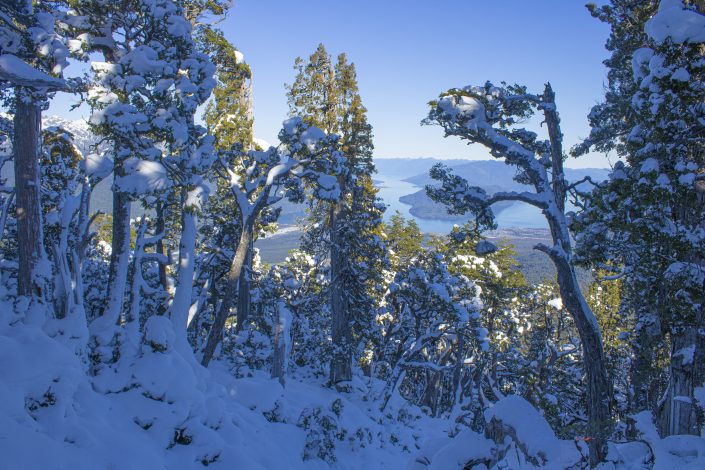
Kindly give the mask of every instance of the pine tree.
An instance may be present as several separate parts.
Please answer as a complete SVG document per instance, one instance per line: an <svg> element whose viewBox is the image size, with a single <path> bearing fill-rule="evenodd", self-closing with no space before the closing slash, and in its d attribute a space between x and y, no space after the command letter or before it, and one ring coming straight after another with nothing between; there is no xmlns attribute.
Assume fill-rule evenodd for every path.
<svg viewBox="0 0 705 470"><path fill-rule="evenodd" d="M41 111L47 104L47 99L52 91L69 88L65 81L57 77L67 64L68 50L56 26L56 2L43 2L35 7L33 3L20 0L11 0L0 5L0 48L3 54L0 64L0 89L12 88L11 107L14 111L13 140L18 249L18 294L41 302L47 297L49 270L43 243L43 225L41 216L39 174Z"/></svg>
<svg viewBox="0 0 705 470"><path fill-rule="evenodd" d="M245 153L237 144L230 150L220 152L219 167L222 176L229 185L229 189L236 204L241 226L239 240L227 274L224 290L203 350L202 364L207 366L221 341L245 261L250 251L256 224L265 209L272 206L286 197L295 201L301 201L303 197L302 185L307 184L316 198L333 201L340 197L340 189L337 182L337 176L342 170L337 138L329 136L319 129L304 124L300 118L291 118L285 122L280 135L282 146L288 152L285 156L281 151L273 147L265 151L251 150ZM233 165L237 161L241 162L242 166Z"/></svg>
<svg viewBox="0 0 705 470"><path fill-rule="evenodd" d="M220 30L204 30L202 40L205 49L217 66L218 85L214 91L214 100L210 102L205 114L205 119L211 133L215 138L216 149L225 150L237 145L246 150L253 148L253 127L251 93L252 74L241 53L227 41ZM209 206L209 214L218 220L217 225L213 224L211 236L216 237L213 246L219 247L237 245L241 228L237 205L230 192L229 184L214 174L217 195ZM242 327L250 315L251 303L251 288L253 245L248 250L238 284L237 302L238 330ZM277 217L270 207L266 207L253 228L252 245L256 239L257 235ZM231 258L215 255L224 262L212 266L212 270L227 271ZM246 171L241 162L234 160L232 170L241 173ZM215 289L222 290L223 286L213 285Z"/></svg>
<svg viewBox="0 0 705 470"><path fill-rule="evenodd" d="M407 266L411 260L421 252L423 239L423 235L414 219L407 220L397 211L389 220L385 225L386 244L389 250L392 269L399 270Z"/></svg>
<svg viewBox="0 0 705 470"><path fill-rule="evenodd" d="M660 1L657 12L654 3L646 2L640 5L619 3L605 8L603 17L613 28L613 56L622 58L611 62L612 74L614 92L607 95L605 108L612 106L611 113L593 112L590 123L598 130L609 127L614 121L621 120L622 132L603 136L604 146L618 148L627 162L616 164L608 182L599 186L588 200L586 209L575 223L580 232L580 247L585 257L598 266L610 268L624 278L625 298L634 312L636 324L636 359L633 369L634 404L639 408L655 406L657 396L652 392L656 374L649 373L665 334L670 342L671 365L665 400L661 400L657 412L660 432L664 435L687 433L697 434L700 409L692 401L694 390L705 381L705 344L696 327L704 321L701 306L703 245L700 236L703 207L699 176L703 169L701 136L702 132L702 40L696 33L705 21L692 7L685 7L681 1ZM680 32L671 32L671 20L687 26ZM591 137L580 150L600 141ZM627 17L635 19L629 23L611 19Z"/></svg>
<svg viewBox="0 0 705 470"><path fill-rule="evenodd" d="M306 235L309 245L320 251L328 251L331 267L331 282L330 287L333 352L330 371L330 384L351 380L353 353L370 334L367 330L371 322L375 291L379 292L382 269L386 264L381 236L383 207L376 201L376 191L370 178L375 169L372 160L372 129L367 121L365 109L360 98L354 64L348 62L344 53L339 56L336 65L321 43L306 63L298 57L294 66L298 73L294 83L288 87L290 114L302 116L304 121L330 132L339 133L342 154L345 158L345 172L338 177L338 184L341 189L341 197L335 204L312 202L311 213L313 218L323 219L326 223L313 225Z"/></svg>

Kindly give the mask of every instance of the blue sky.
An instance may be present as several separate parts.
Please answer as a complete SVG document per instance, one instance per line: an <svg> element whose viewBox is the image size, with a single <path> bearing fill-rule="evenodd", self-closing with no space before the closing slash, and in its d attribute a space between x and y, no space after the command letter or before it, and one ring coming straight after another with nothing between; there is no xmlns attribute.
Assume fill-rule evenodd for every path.
<svg viewBox="0 0 705 470"><path fill-rule="evenodd" d="M253 86L256 135L274 143L280 123L287 112L284 83L291 83L294 77L293 62L296 56L308 57L322 41L331 53L346 52L357 68L361 92L374 132L377 157L395 157L488 158L480 147L469 147L455 138L444 139L440 128L418 125L427 112L427 102L448 88L492 81L521 82L540 93L546 81L550 81L556 92L566 143L572 145L588 134L587 112L602 96L606 72L602 62L607 56L604 45L610 29L590 16L582 0L236 0L234 8L222 26L230 40L242 51L254 74ZM607 166L607 160L600 154L569 161L570 166Z"/></svg>
<svg viewBox="0 0 705 470"><path fill-rule="evenodd" d="M556 92L567 148L589 133L586 114L602 95L606 72L601 62L608 55L603 46L610 30L590 16L581 0L235 0L234 8L221 26L230 40L242 51L254 74L253 87L256 136L274 144L281 123L288 111L284 85L294 80L293 62L296 56L308 57L321 41L334 56L343 51L356 64L361 92L375 136L375 157L489 158L481 147L469 147L455 138L444 139L440 128L419 125L427 110L427 102L448 88L483 83L487 80L527 84L532 91L541 92L545 82L550 81ZM571 158L567 164L574 167L606 166L609 162L603 155L591 155L577 160Z"/></svg>

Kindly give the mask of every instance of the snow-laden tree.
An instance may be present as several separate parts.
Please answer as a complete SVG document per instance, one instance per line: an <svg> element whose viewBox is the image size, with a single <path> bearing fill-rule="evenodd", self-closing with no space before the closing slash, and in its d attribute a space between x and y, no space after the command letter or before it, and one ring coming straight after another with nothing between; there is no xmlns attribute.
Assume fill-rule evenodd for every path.
<svg viewBox="0 0 705 470"><path fill-rule="evenodd" d="M340 197L337 175L344 171L337 136L329 136L318 128L304 124L300 118L291 118L285 121L279 136L282 145L280 149L272 147L265 151L250 150L246 152L237 144L231 149L221 152L218 167L223 179L228 182L230 191L236 204L240 221L240 237L227 274L226 284L203 350L201 362L207 366L221 341L226 320L229 316L244 263L251 246L256 224L263 211L285 198L295 201L303 201L305 184L312 188L314 196L323 200L334 201ZM234 166L236 160L241 162Z"/></svg>
<svg viewBox="0 0 705 470"><path fill-rule="evenodd" d="M385 305L377 319L383 332L381 359L390 365L390 394L398 393L416 405L427 407L431 415L435 416L449 412L468 397L475 383L467 373L466 361L487 348L486 330L480 326L480 307L479 290L474 283L464 276L454 276L449 272L447 262L441 253L430 250L415 257L407 268L397 273L385 297Z"/></svg>
<svg viewBox="0 0 705 470"><path fill-rule="evenodd" d="M623 162L617 161L610 183L601 185L592 195L584 194L582 199L589 199L589 207L578 216L572 228L576 233L576 259L578 263L596 268L603 274L604 283L615 282L614 277L620 277L622 287L620 315L632 319L635 329L629 333L633 354L629 376L629 412L634 413L654 408L660 397L662 386L656 365L658 357L666 347L660 312L667 301L659 290L653 288L661 279L654 264L658 264L660 256L645 247L634 252L635 256L627 256L629 243L598 227L604 224L626 228L619 219L610 215L611 208L622 208L624 202L629 203L631 194L627 184L623 184ZM628 139L631 130L638 122L638 116L630 101L638 86L634 79L632 60L633 53L649 41L643 26L658 8L658 1L615 0L605 5L588 7L592 15L610 26L610 35L605 47L612 54L603 62L608 70L604 101L593 107L588 117L591 127L590 136L570 151L576 156L585 154L592 149L602 152L614 152L619 158L628 158L631 152ZM627 199L616 199L622 193ZM621 270L625 271L623 275L616 274Z"/></svg>
<svg viewBox="0 0 705 470"><path fill-rule="evenodd" d="M56 2L42 2L35 7L32 2L21 0L10 0L0 5L0 89L13 112L13 141L15 184L15 199L17 222L18 252L18 295L41 300L48 295L50 271L43 244L43 227L41 214L39 176L41 113L52 91L67 88L67 83L59 77L67 63L68 49L56 22L59 11L56 7Z"/></svg>
<svg viewBox="0 0 705 470"><path fill-rule="evenodd" d="M377 200L371 176L374 172L372 132L359 91L355 66L349 62L345 54L339 54L336 64L321 43L306 63L298 57L294 66L297 71L296 80L288 88L290 114L300 116L309 124L317 126L327 132L339 134L345 169L337 178L342 196L334 203L310 199L311 217L316 222L306 225L304 247L317 255L328 253L330 260L330 303L333 347L330 368L330 383L348 382L352 377L353 356L366 348L358 343L366 343L374 309L371 304L379 300L379 294L383 292L381 275L387 263L381 238L383 206Z"/></svg>
<svg viewBox="0 0 705 470"><path fill-rule="evenodd" d="M484 85L450 90L431 103L431 110L425 123L441 125L447 136L454 136L486 147L494 158L502 159L517 170L516 181L530 185L532 191L516 192L499 192L489 196L482 188L473 187L441 165L432 168L431 176L442 183L440 187L428 186L427 192L431 198L447 205L450 213L474 213L479 227L494 227L494 220L491 205L505 201L518 201L538 208L545 217L551 232L553 245L538 244L535 248L547 254L556 268L563 303L574 319L581 338L586 376L588 420L592 464L596 465L605 455L605 438L609 436L611 388L608 382L599 326L582 293L574 270L572 245L565 209L568 192L573 186L566 181L563 168L564 157L560 121L552 88L547 83L542 94L531 94L522 86L495 86L488 82ZM548 139L539 139L537 134L516 125L536 112L541 113L547 129Z"/></svg>
<svg viewBox="0 0 705 470"><path fill-rule="evenodd" d="M209 103L205 113L205 120L208 125L210 133L214 136L216 149L227 150L236 144L247 150L254 149L251 86L252 73L250 68L244 61L244 57L225 37L221 31L207 30L202 33L204 48L216 65L218 84L214 91L214 99ZM215 292L221 292L225 287L216 279L225 277L239 239L241 227L236 203L232 195L229 182L219 177L218 173L214 171L211 175L217 196L212 199L209 205L209 224L204 226L205 242L213 253L214 259L208 263L212 274L211 289ZM238 285L237 302L238 329L246 322L252 308L251 295L253 271L252 267L254 248L250 246L244 262ZM278 217L278 210L272 207L265 207L255 224L255 232L250 243L252 246L256 238L275 227L274 223ZM233 165L232 170L239 173L246 171L243 160L230 159L229 163Z"/></svg>
<svg viewBox="0 0 705 470"><path fill-rule="evenodd" d="M195 124L195 114L199 105L206 101L214 84L212 77L214 68L206 56L196 50L191 35L191 28L178 4L170 0L162 0L155 2L135 1L126 7L77 1L73 25L81 32L83 48L102 52L106 62L92 62L96 80L89 92L89 101L93 109L91 120L93 130L110 145L104 157L113 159L114 167L111 264L108 285L108 299L102 316L94 321L93 329L100 351L111 355L114 327L123 313L130 255L130 204L134 199L150 205L153 195L168 188L175 188L181 205L179 266L173 300L169 312L175 327L179 349L185 349L187 316L191 304L197 215L205 190L200 176L211 164L212 150L204 128Z"/></svg>
<svg viewBox="0 0 705 470"><path fill-rule="evenodd" d="M621 54L630 59L630 67L623 65L616 71L633 81L607 100L622 104L621 112L612 116L594 112L590 123L596 128L585 145L617 146L627 162L617 162L607 182L599 186L589 199L585 210L575 223L580 232L579 246L584 257L624 277L626 294L637 306L634 312L637 328L635 336L637 346L634 378L635 400L641 407L656 405L652 390L654 375L645 373L654 361L660 336L665 333L670 341L670 375L665 395L658 401L657 420L661 434L699 434L702 411L695 401L696 391L705 382L705 340L699 330L703 320L703 303L705 232L702 224L705 190L701 178L703 166L704 101L703 80L705 71L702 49L705 38L705 16L678 0L664 0L652 17L639 23L632 33L642 38L641 45L619 44ZM624 132L605 136L599 131L621 117ZM631 11L644 12L634 6Z"/></svg>

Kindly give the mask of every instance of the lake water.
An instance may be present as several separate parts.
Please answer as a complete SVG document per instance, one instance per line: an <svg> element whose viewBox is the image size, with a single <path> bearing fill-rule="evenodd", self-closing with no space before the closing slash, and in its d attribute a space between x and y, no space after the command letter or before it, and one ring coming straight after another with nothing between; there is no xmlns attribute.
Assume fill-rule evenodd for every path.
<svg viewBox="0 0 705 470"><path fill-rule="evenodd" d="M455 223L449 221L422 219L411 215L409 211L410 206L399 201L399 197L416 192L421 188L392 176L380 174L374 175L375 181L381 181L381 186L378 195L388 206L385 216L387 220L398 210L404 217L414 219L422 232L443 233L449 233ZM514 203L495 216L499 229L512 228L548 228L545 219L539 210L523 203Z"/></svg>

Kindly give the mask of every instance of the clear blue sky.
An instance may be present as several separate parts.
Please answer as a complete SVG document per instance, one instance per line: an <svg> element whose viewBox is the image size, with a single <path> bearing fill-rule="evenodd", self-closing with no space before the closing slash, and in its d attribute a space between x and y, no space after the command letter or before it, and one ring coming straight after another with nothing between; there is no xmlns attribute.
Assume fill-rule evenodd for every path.
<svg viewBox="0 0 705 470"><path fill-rule="evenodd" d="M308 57L321 41L333 55L346 52L357 68L362 98L369 111L369 119L374 128L376 157L411 157L432 156L444 158L465 157L488 158L481 148L471 148L454 138L444 139L439 128L418 125L428 109L426 103L448 88L492 81L521 82L540 93L546 80L550 81L556 92L567 144L572 145L588 133L586 114L602 95L606 72L601 62L607 55L604 45L609 29L589 15L583 0L236 0L230 15L222 25L228 38L242 51L254 74L253 88L256 136L275 143L279 126L287 111L284 84L294 81L293 62L296 56ZM594 155L578 160L571 159L569 166L606 166L604 156Z"/></svg>
<svg viewBox="0 0 705 470"><path fill-rule="evenodd" d="M483 83L487 80L526 84L531 91L541 92L546 81L550 81L555 88L567 149L589 133L586 114L602 95L606 71L601 61L608 56L603 47L609 32L608 27L591 17L580 0L235 0L233 9L221 26L229 39L242 51L253 70L253 87L256 136L274 144L282 121L288 116L284 84L294 80L293 62L297 56L308 57L321 41L334 56L343 51L356 64L362 97L374 128L376 157L490 158L479 146L469 147L455 138L444 138L439 128L419 125L427 110L427 102L449 88ZM590 155L579 159L570 159L568 165L574 167L603 167L609 164L603 155ZM58 97L49 112L68 116L66 97ZM87 113L84 108L69 115L74 118Z"/></svg>

